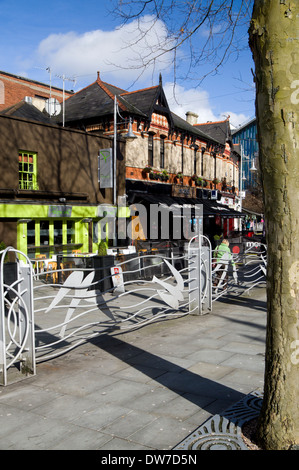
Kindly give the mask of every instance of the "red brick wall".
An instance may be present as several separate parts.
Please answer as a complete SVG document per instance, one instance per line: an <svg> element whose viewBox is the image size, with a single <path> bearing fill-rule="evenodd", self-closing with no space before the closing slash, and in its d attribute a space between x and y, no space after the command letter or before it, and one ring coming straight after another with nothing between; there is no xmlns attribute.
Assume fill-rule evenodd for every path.
<svg viewBox="0 0 299 470"><path fill-rule="evenodd" d="M50 88L48 85L33 81L10 74L2 73L0 71L0 111L9 107L23 100L27 96L34 98L36 96L42 96L49 99L50 93ZM52 97L58 99L59 102L62 102L63 94L62 90L57 88L52 87L51 94ZM65 91L65 98L71 96L71 93Z"/></svg>

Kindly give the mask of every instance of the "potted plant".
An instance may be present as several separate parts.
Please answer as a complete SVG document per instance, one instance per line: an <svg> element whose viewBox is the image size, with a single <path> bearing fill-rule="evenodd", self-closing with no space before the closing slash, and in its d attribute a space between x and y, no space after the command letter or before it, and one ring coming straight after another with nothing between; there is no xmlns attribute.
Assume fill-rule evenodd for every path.
<svg viewBox="0 0 299 470"><path fill-rule="evenodd" d="M213 184L217 185L219 182L220 181L216 178L214 178L212 182L213 182Z"/></svg>
<svg viewBox="0 0 299 470"><path fill-rule="evenodd" d="M101 241L98 247L98 255L101 256L106 256L107 254L108 243L104 241Z"/></svg>
<svg viewBox="0 0 299 470"><path fill-rule="evenodd" d="M148 176L152 170L151 166L149 165L147 165L147 166L143 168L142 173L143 178L147 178Z"/></svg>
<svg viewBox="0 0 299 470"><path fill-rule="evenodd" d="M189 182L190 186L192 186L193 182L196 184L197 176L198 175L194 174L190 177Z"/></svg>
<svg viewBox="0 0 299 470"><path fill-rule="evenodd" d="M169 175L167 171L167 170L164 169L164 171L163 169L160 175L160 179L163 181L167 181L169 179Z"/></svg>
<svg viewBox="0 0 299 470"><path fill-rule="evenodd" d="M225 176L222 180L222 189L224 192L227 188L227 182Z"/></svg>
<svg viewBox="0 0 299 470"><path fill-rule="evenodd" d="M196 182L196 186L202 186L203 184L203 178L201 177L197 177Z"/></svg>
<svg viewBox="0 0 299 470"><path fill-rule="evenodd" d="M152 171L152 167L150 165L146 165L143 169L143 172L146 173L150 173Z"/></svg>
<svg viewBox="0 0 299 470"><path fill-rule="evenodd" d="M183 174L180 172L178 172L175 177L176 179L177 180L181 182L182 184L183 180Z"/></svg>

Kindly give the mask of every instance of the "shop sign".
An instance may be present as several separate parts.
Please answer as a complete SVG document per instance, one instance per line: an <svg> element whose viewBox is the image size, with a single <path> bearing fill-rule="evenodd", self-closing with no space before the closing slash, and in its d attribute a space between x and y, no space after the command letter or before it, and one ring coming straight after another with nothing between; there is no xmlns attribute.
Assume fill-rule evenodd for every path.
<svg viewBox="0 0 299 470"><path fill-rule="evenodd" d="M97 216L100 217L116 217L117 213L117 207L112 205L104 204L100 204L97 208Z"/></svg>
<svg viewBox="0 0 299 470"><path fill-rule="evenodd" d="M196 198L196 188L194 187L190 187L179 185L172 185L172 196L175 197L195 198Z"/></svg>
<svg viewBox="0 0 299 470"><path fill-rule="evenodd" d="M62 205L51 205L53 206L49 206L48 217L53 217L53 218L57 217L58 218L71 217L72 213L72 206Z"/></svg>
<svg viewBox="0 0 299 470"><path fill-rule="evenodd" d="M98 161L98 180L100 184L100 188L112 188L113 186L113 182L112 159L112 149L101 149L99 150Z"/></svg>
<svg viewBox="0 0 299 470"><path fill-rule="evenodd" d="M125 292L124 285L124 283L122 269L120 266L115 266L111 268L110 267L112 278L114 288L115 286L115 291L120 292Z"/></svg>

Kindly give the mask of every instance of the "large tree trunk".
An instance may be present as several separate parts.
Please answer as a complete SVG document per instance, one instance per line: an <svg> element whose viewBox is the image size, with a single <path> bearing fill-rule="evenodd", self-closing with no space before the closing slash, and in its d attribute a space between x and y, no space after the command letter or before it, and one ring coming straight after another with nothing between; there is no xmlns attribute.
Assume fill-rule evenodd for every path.
<svg viewBox="0 0 299 470"><path fill-rule="evenodd" d="M250 44L254 59L257 91L256 104L260 158L263 185L268 252L267 299L268 320L267 327L265 381L263 405L259 425L259 437L265 449L287 449L299 443L298 369L299 357L298 313L299 309L299 125L299 0L255 0L250 31Z"/></svg>

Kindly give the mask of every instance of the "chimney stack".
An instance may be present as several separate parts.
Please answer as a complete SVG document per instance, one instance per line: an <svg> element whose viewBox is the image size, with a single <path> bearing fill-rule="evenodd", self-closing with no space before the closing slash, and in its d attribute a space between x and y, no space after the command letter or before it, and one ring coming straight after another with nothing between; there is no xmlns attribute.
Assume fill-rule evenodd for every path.
<svg viewBox="0 0 299 470"><path fill-rule="evenodd" d="M186 114L186 120L189 124L193 125L197 124L198 115L196 113L189 111Z"/></svg>

